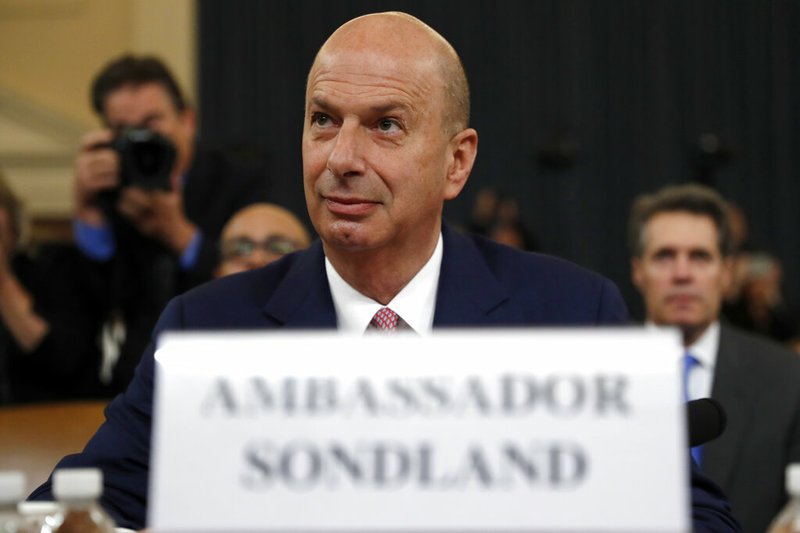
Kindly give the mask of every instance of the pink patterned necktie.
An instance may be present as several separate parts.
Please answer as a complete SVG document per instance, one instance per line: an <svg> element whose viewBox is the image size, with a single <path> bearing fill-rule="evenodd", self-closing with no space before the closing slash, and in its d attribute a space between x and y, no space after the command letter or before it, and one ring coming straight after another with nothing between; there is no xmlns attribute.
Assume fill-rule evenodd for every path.
<svg viewBox="0 0 800 533"><path fill-rule="evenodd" d="M385 307L378 310L370 322L369 327L375 330L386 333L392 333L396 332L399 316L389 308Z"/></svg>

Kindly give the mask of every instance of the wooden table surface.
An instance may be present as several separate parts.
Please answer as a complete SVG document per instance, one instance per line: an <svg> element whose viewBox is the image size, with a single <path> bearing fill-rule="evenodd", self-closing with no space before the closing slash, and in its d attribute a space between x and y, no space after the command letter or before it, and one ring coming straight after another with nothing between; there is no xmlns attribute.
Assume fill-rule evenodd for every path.
<svg viewBox="0 0 800 533"><path fill-rule="evenodd" d="M29 492L46 480L55 465L63 456L81 451L85 444L104 420L103 411L107 401L90 401L86 402L66 402L6 407L0 407L0 470L22 470L26 475Z"/></svg>

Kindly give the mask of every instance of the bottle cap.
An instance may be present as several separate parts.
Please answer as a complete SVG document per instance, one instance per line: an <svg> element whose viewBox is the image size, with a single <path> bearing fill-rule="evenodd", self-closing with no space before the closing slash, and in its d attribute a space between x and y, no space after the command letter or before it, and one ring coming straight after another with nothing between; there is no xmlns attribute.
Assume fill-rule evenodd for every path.
<svg viewBox="0 0 800 533"><path fill-rule="evenodd" d="M0 505L16 504L24 498L25 484L25 476L22 472L16 471L0 471Z"/></svg>
<svg viewBox="0 0 800 533"><path fill-rule="evenodd" d="M54 472L52 486L54 495L58 501L93 500L99 498L102 493L102 484L103 480L102 471L96 468L73 468L69 469L59 469Z"/></svg>
<svg viewBox="0 0 800 533"><path fill-rule="evenodd" d="M800 496L800 463L792 463L786 466L786 488L788 493L793 496Z"/></svg>

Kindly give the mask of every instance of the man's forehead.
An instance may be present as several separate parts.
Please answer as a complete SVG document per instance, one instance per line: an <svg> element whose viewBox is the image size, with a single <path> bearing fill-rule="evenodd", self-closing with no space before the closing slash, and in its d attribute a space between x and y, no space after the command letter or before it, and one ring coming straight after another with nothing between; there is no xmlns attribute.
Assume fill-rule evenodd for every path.
<svg viewBox="0 0 800 533"><path fill-rule="evenodd" d="M373 85L405 85L431 88L435 82L442 80L437 61L429 56L413 56L398 54L386 50L344 48L320 52L309 74L309 90L319 82L346 79L356 84Z"/></svg>
<svg viewBox="0 0 800 533"><path fill-rule="evenodd" d="M106 97L104 103L104 114L106 119L110 121L122 121L139 120L156 111L162 112L172 107L167 90L159 84L150 82L142 84L126 84L110 92Z"/></svg>
<svg viewBox="0 0 800 533"><path fill-rule="evenodd" d="M407 15L396 13L383 13L359 17L346 23L334 32L323 45L317 55L309 75L309 84L318 73L334 69L369 72L390 75L394 72L404 77L418 73L427 76L434 74L443 59L444 48L443 39L420 21Z"/></svg>
<svg viewBox="0 0 800 533"><path fill-rule="evenodd" d="M368 48L374 50L393 50L398 53L404 53L412 55L429 55L437 45L441 45L442 38L431 28L418 19L403 13L378 13L367 15L353 19L339 27L327 40L323 46L322 50L344 47L361 48Z"/></svg>
<svg viewBox="0 0 800 533"><path fill-rule="evenodd" d="M439 77L429 71L415 71L394 65L383 64L377 68L368 68L369 63L360 64L348 63L326 63L310 78L306 100L306 111L317 109L339 115L354 113L360 116L406 115L409 120L413 117L437 115L442 106L441 97L445 92Z"/></svg>
<svg viewBox="0 0 800 533"><path fill-rule="evenodd" d="M718 230L712 218L706 215L680 211L656 213L645 225L644 230L645 245L649 248L660 247L695 248L716 250L718 246Z"/></svg>
<svg viewBox="0 0 800 533"><path fill-rule="evenodd" d="M242 236L261 238L262 236L279 235L294 237L302 231L290 214L277 209L267 208L261 208L254 206L236 216L225 229L223 237L227 239Z"/></svg>
<svg viewBox="0 0 800 533"><path fill-rule="evenodd" d="M116 101L125 100L133 98L146 98L154 100L169 102L169 95L167 89L157 82L145 82L143 83L127 83L109 92L105 99L106 104L112 101Z"/></svg>

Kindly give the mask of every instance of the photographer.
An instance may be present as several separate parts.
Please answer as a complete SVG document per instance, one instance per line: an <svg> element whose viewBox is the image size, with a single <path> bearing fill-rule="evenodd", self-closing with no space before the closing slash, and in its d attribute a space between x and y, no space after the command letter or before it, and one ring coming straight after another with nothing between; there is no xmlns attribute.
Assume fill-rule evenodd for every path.
<svg viewBox="0 0 800 533"><path fill-rule="evenodd" d="M97 372L100 355L95 344L97 319L86 299L86 261L72 246L51 242L41 242L29 246L25 237L27 222L23 203L6 183L0 171L0 405L72 399L88 399L103 396Z"/></svg>
<svg viewBox="0 0 800 533"><path fill-rule="evenodd" d="M92 85L92 104L105 128L85 134L75 164L75 235L78 246L98 266L96 296L107 317L103 330L104 374L116 392L125 389L160 312L170 298L210 278L219 258L216 243L223 224L241 207L267 198L267 180L263 173L218 153L195 147L196 117L167 68L157 58L124 56L105 66Z"/></svg>

